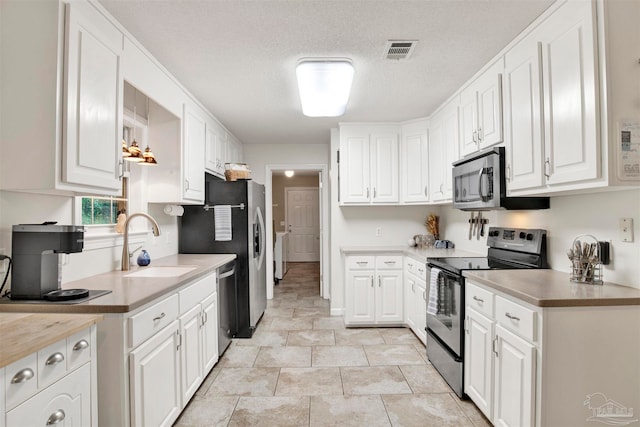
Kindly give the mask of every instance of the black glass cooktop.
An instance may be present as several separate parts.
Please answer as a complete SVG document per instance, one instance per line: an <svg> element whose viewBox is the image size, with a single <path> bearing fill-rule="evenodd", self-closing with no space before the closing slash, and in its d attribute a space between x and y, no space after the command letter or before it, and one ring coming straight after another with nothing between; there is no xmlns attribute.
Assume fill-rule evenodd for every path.
<svg viewBox="0 0 640 427"><path fill-rule="evenodd" d="M486 257L449 257L447 258L428 258L426 263L456 274L461 274L461 271L468 270L481 270L504 269L510 269L533 268L529 266Z"/></svg>

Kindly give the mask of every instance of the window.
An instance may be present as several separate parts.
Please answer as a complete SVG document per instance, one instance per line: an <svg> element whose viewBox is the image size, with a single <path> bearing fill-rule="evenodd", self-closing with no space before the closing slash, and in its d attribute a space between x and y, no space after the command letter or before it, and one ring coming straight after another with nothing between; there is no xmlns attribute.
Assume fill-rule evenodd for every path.
<svg viewBox="0 0 640 427"><path fill-rule="evenodd" d="M82 225L111 225L116 224L118 214L126 210L127 198L105 197L82 197L81 205Z"/></svg>

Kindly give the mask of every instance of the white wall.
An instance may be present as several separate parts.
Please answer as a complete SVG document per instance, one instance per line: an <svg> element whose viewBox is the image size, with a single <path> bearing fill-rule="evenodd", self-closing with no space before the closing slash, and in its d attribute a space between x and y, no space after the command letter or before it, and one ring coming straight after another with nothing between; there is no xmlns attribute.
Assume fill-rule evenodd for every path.
<svg viewBox="0 0 640 427"><path fill-rule="evenodd" d="M590 234L602 241L611 241L612 264L604 266L603 277L605 281L640 288L640 189L635 190L615 191L581 195L553 197L550 200L550 209L535 211L495 211L486 213L489 220L489 226L496 226L546 229L548 233L548 259L551 269L569 273L570 267L566 254L576 236L583 234ZM486 254L486 239L468 241L468 225L469 213L447 207L442 209L441 224L443 237L455 242L455 247ZM634 218L634 243L622 242L619 238L619 218Z"/></svg>
<svg viewBox="0 0 640 427"><path fill-rule="evenodd" d="M274 165L316 164L320 165L329 163L329 145L321 144L302 144L244 144L243 148L244 158L244 162L248 164L252 172L252 179L261 184L265 184L265 165Z"/></svg>

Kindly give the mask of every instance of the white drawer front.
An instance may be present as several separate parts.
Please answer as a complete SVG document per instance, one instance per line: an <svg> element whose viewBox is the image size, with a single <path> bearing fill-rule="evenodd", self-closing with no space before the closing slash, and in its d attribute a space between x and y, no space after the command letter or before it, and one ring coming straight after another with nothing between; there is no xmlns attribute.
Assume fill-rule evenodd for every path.
<svg viewBox="0 0 640 427"><path fill-rule="evenodd" d="M66 340L61 340L37 352L38 368L38 388L42 389L64 376L67 371L67 351Z"/></svg>
<svg viewBox="0 0 640 427"><path fill-rule="evenodd" d="M216 276L215 273L200 279L194 283L178 293L179 297L179 308L181 314L186 312L200 303L211 294L216 291Z"/></svg>
<svg viewBox="0 0 640 427"><path fill-rule="evenodd" d="M91 328L88 328L73 335L67 338L67 342L68 370L70 371L90 361L93 342L91 338Z"/></svg>
<svg viewBox="0 0 640 427"><path fill-rule="evenodd" d="M467 282L465 283L466 291L466 305L472 307L477 311L491 318L494 318L494 294L471 283Z"/></svg>
<svg viewBox="0 0 640 427"><path fill-rule="evenodd" d="M134 347L141 343L177 319L179 310L179 299L177 293L168 298L159 302L135 315L130 317L128 322L129 330L129 346Z"/></svg>
<svg viewBox="0 0 640 427"><path fill-rule="evenodd" d="M4 383L7 411L23 401L29 396L35 393L38 389L37 368L37 354L34 353L26 357L5 367L5 385ZM0 414L0 416L4 416L4 414Z"/></svg>
<svg viewBox="0 0 640 427"><path fill-rule="evenodd" d="M347 269L352 270L366 270L371 269L371 270L375 268L375 256L349 256L347 259Z"/></svg>
<svg viewBox="0 0 640 427"><path fill-rule="evenodd" d="M401 269L403 265L403 256L376 256L375 260L377 269Z"/></svg>
<svg viewBox="0 0 640 427"><path fill-rule="evenodd" d="M537 341L536 318L536 312L512 301L496 296L496 320L506 328L511 330L522 337L530 341Z"/></svg>

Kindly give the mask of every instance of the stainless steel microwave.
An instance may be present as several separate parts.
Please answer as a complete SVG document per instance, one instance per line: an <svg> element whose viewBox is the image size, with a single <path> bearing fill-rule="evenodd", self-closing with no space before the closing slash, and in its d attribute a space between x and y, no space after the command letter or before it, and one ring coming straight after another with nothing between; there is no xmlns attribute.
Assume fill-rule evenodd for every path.
<svg viewBox="0 0 640 427"><path fill-rule="evenodd" d="M495 147L477 153L453 163L453 207L458 209L471 211L508 209L512 210L535 209L549 209L549 197L506 197L505 154L505 147Z"/></svg>

